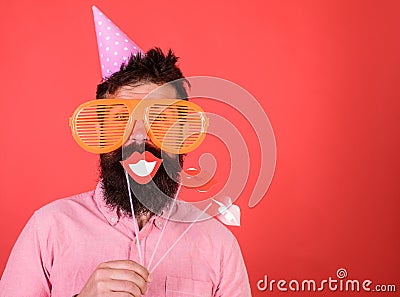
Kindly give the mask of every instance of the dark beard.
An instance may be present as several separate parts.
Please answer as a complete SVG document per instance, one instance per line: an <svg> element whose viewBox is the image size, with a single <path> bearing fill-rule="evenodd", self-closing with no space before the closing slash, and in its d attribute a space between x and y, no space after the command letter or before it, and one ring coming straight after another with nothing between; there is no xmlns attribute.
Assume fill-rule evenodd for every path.
<svg viewBox="0 0 400 297"><path fill-rule="evenodd" d="M137 216L150 212L153 214L160 214L164 208L168 206L172 200L160 195L160 191L170 198L174 198L179 186L179 175L183 161L183 155L177 155L172 159L164 154L162 157L163 161L153 179L147 184L139 184L129 176L130 189L132 197L134 213ZM132 216L131 208L125 171L120 162L123 158L122 154L124 154L124 160L128 157L135 151L142 153L144 149L150 152L156 157L161 159L161 150L149 144L145 146L133 143L123 149L120 148L112 152L100 155L100 176L102 179L102 187L104 194L105 201L111 208L119 210L126 215ZM164 168L167 167L171 177L170 177Z"/></svg>

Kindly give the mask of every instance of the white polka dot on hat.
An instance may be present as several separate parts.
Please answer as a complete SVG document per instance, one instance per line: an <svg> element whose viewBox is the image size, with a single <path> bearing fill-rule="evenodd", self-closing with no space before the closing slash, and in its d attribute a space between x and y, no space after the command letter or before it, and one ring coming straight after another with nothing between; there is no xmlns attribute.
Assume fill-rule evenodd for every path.
<svg viewBox="0 0 400 297"><path fill-rule="evenodd" d="M131 54L144 53L141 49L105 15L96 6L92 6L93 11L99 54L102 73L102 77L108 77L119 70L121 65L129 58Z"/></svg>

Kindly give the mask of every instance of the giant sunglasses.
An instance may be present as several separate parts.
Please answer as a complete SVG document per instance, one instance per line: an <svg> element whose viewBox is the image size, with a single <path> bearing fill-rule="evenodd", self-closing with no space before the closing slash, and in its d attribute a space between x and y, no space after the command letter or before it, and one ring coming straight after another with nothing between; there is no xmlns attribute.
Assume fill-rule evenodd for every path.
<svg viewBox="0 0 400 297"><path fill-rule="evenodd" d="M165 151L176 154L183 154L192 151L198 147L204 139L208 124L208 120L202 108L192 102L176 99L100 99L85 102L77 108L70 119L70 125L73 136L79 145L84 149L93 153L108 153L122 146L129 137L132 132L136 120L143 120L148 135L151 140L156 146Z"/></svg>

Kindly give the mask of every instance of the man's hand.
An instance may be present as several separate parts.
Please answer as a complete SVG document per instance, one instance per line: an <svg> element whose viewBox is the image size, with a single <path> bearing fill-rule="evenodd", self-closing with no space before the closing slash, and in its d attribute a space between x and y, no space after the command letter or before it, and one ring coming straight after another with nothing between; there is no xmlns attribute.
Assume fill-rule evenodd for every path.
<svg viewBox="0 0 400 297"><path fill-rule="evenodd" d="M146 268L135 262L130 260L122 260L120 261L112 261L103 263L98 266L91 276L82 290L78 297L139 297L147 292L147 283L150 282L149 272Z"/></svg>

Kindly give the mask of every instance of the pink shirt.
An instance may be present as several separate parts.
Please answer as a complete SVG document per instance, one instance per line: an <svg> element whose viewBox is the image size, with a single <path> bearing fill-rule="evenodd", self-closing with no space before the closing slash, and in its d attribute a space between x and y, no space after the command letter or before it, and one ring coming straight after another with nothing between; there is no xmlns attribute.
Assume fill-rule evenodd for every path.
<svg viewBox="0 0 400 297"><path fill-rule="evenodd" d="M124 216L120 217L105 204L99 184L96 190L56 201L36 211L20 235L12 251L0 283L0 297L70 297L79 293L92 273L99 264L106 261L130 259L140 264L132 219ZM149 283L147 297L176 297L211 296L242 297L251 296L247 273L238 244L234 236L221 224L214 219L194 223L152 273L153 281ZM138 232L144 264L148 264L166 220L155 216ZM157 263L185 230L189 224L169 221L155 255L152 266Z"/></svg>

